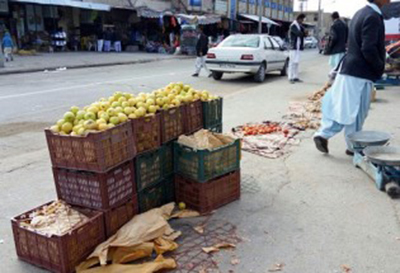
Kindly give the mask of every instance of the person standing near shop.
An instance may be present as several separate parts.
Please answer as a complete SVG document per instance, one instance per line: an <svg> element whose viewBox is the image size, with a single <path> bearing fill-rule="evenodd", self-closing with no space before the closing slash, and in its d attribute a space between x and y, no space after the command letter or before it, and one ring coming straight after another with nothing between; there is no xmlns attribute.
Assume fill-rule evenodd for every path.
<svg viewBox="0 0 400 273"><path fill-rule="evenodd" d="M202 29L200 27L199 32L198 40L196 46L196 50L197 56L195 66L195 73L191 76L196 77L198 77L200 73L202 68L204 68L206 72L207 72L209 77L212 75L210 71L208 69L205 62L207 53L208 51L208 39L206 35L204 34Z"/></svg>
<svg viewBox="0 0 400 273"><path fill-rule="evenodd" d="M323 98L321 127L315 135L314 140L317 149L323 153L329 153L328 144L328 140L344 129L347 146L346 155L354 155L353 148L348 138L349 135L362 130L364 122L368 114L373 86L373 82L381 78L384 72L386 52L385 49L385 28L381 8L385 5L389 4L391 0L368 0L367 6L358 11L353 18L350 24L349 33L348 52L344 59L338 74L331 88Z"/></svg>
<svg viewBox="0 0 400 273"><path fill-rule="evenodd" d="M99 25L97 33L97 50L98 52L102 52L103 51L104 41L104 32L101 25L100 27Z"/></svg>
<svg viewBox="0 0 400 273"><path fill-rule="evenodd" d="M305 30L303 24L305 18L305 14L299 14L294 22L290 26L289 30L290 46L289 67L288 72L288 76L290 83L303 82L299 78L299 66L301 51L305 50L304 49L304 39L306 35Z"/></svg>
<svg viewBox="0 0 400 273"><path fill-rule="evenodd" d="M4 59L5 57L6 62L11 61L13 61L13 50L14 44L10 34L8 31L6 31L3 37L2 42L2 46L4 54Z"/></svg>
<svg viewBox="0 0 400 273"><path fill-rule="evenodd" d="M329 64L332 69L335 69L344 56L346 51L346 47L348 36L348 27L346 23L341 19L338 12L332 13L333 25L331 26L329 38L327 46L325 49L325 54L330 55Z"/></svg>

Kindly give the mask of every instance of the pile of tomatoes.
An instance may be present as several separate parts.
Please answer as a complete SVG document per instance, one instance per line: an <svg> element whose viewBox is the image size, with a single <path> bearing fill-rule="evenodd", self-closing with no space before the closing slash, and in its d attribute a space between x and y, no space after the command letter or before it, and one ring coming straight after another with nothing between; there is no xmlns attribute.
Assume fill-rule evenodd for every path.
<svg viewBox="0 0 400 273"><path fill-rule="evenodd" d="M288 136L289 132L287 129L283 129L280 125L279 123L267 122L266 123L260 124L250 125L246 125L242 127L242 130L245 136L249 136L264 135L278 132L282 132L285 136L286 137Z"/></svg>

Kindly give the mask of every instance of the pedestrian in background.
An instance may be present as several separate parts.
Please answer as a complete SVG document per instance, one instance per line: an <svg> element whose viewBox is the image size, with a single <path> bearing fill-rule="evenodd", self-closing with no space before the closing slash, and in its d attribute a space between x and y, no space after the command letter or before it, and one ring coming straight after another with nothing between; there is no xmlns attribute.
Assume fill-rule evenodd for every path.
<svg viewBox="0 0 400 273"><path fill-rule="evenodd" d="M199 31L199 33L198 40L196 46L196 50L197 56L195 66L195 73L191 76L196 77L198 77L200 73L202 68L204 68L210 78L211 74L207 67L205 62L207 53L208 51L208 39L206 35L204 34L202 29L200 27Z"/></svg>
<svg viewBox="0 0 400 273"><path fill-rule="evenodd" d="M6 62L11 61L13 61L13 50L14 46L13 41L9 32L7 31L6 31L3 37L2 42L2 46L4 55Z"/></svg>
<svg viewBox="0 0 400 273"><path fill-rule="evenodd" d="M301 51L305 50L304 49L304 39L306 35L304 26L302 25L306 16L303 14L299 14L294 22L290 26L289 30L290 46L289 67L288 76L290 83L303 82L299 78L299 66Z"/></svg>
<svg viewBox="0 0 400 273"><path fill-rule="evenodd" d="M386 51L385 50L385 28L381 8L385 5L390 3L390 0L368 0L367 6L358 11L353 18L350 24L348 47L348 52L344 59L339 72L331 88L323 98L321 127L315 135L314 140L317 149L323 153L329 153L328 144L328 140L344 129L347 146L346 155L354 155L353 148L348 138L351 134L362 130L364 122L367 117L370 105L373 82L381 78L384 72Z"/></svg>
<svg viewBox="0 0 400 273"><path fill-rule="evenodd" d="M325 49L325 55L330 55L329 64L332 69L335 69L344 56L346 51L346 46L348 38L348 27L346 23L341 19L338 12L334 12L332 15L333 24L331 27L329 36L328 43Z"/></svg>
<svg viewBox="0 0 400 273"><path fill-rule="evenodd" d="M104 34L104 52L110 52L111 48L112 34L111 30L108 28L107 28Z"/></svg>
<svg viewBox="0 0 400 273"><path fill-rule="evenodd" d="M102 27L100 26L97 33L97 50L98 52L102 52L103 51L104 41L104 33Z"/></svg>

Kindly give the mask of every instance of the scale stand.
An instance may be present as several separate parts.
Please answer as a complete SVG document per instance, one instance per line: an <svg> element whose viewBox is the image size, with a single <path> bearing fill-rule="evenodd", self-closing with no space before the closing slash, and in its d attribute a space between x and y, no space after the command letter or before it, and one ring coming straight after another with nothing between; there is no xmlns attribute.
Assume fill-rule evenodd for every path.
<svg viewBox="0 0 400 273"><path fill-rule="evenodd" d="M400 167L389 166L385 165L380 165L372 162L364 155L363 151L365 147L354 148L355 154L354 152L353 163L354 165L364 171L371 179L375 181L376 186L379 190L384 191L392 198L400 197Z"/></svg>

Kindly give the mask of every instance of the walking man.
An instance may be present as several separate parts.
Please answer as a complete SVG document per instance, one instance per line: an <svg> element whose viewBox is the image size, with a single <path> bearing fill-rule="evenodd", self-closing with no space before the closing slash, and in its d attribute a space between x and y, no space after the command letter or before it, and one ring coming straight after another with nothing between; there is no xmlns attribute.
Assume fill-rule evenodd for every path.
<svg viewBox="0 0 400 273"><path fill-rule="evenodd" d="M374 81L380 79L384 71L385 63L385 31L383 18L381 8L385 5L390 3L390 0L368 0L367 6L358 11L353 18L350 25L348 53L344 59L343 63L331 89L327 92L323 100L322 111L323 115L320 128L314 137L314 141L318 150L323 153L329 153L328 144L328 140L344 129L347 146L346 155L354 155L353 148L348 138L349 135L355 132L361 131L369 110L372 90Z"/></svg>
<svg viewBox="0 0 400 273"><path fill-rule="evenodd" d="M200 27L199 31L199 35L196 47L196 51L197 55L195 66L195 73L191 76L196 77L198 77L200 73L202 68L204 68L208 74L210 78L211 74L207 67L205 62L207 53L208 51L208 39L206 35L204 34L202 29Z"/></svg>
<svg viewBox="0 0 400 273"><path fill-rule="evenodd" d="M305 14L299 14L296 19L291 25L289 30L290 46L289 67L288 76L290 83L303 82L299 78L299 69L300 55L304 48L304 39L306 35L305 30L302 24L305 18Z"/></svg>
<svg viewBox="0 0 400 273"><path fill-rule="evenodd" d="M13 47L14 47L12 38L11 37L9 32L7 31L4 35L3 39L2 40L2 46L6 62L11 61L13 61Z"/></svg>
<svg viewBox="0 0 400 273"><path fill-rule="evenodd" d="M336 68L344 56L346 51L346 47L348 36L348 27L346 23L341 19L338 12L334 12L332 15L333 23L330 30L330 35L327 47L326 46L325 53L326 55L330 55L329 64L332 69Z"/></svg>

